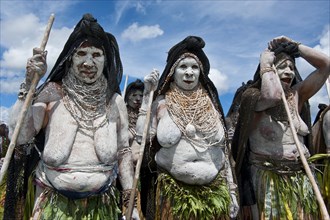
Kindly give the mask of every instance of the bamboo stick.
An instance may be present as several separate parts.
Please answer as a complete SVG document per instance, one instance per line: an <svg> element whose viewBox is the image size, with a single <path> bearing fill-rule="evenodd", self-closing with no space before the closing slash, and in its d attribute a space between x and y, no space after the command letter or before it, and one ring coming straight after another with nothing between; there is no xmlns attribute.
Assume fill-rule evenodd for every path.
<svg viewBox="0 0 330 220"><path fill-rule="evenodd" d="M11 141L8 147L7 151L0 173L0 184L1 184L6 173L13 153L15 148L18 136L29 107L32 103L33 97L35 93L35 91L40 79L40 77L38 74L34 74L34 78L33 79L29 90L22 107L22 111L20 112L19 117L12 136ZM52 15L51 13L41 44L40 48L43 52L44 51L48 40L51 28L55 18L53 13Z"/></svg>
<svg viewBox="0 0 330 220"><path fill-rule="evenodd" d="M132 192L131 190L130 198L128 206L128 209L126 213L126 220L130 220L131 219L134 205L136 191L139 178L140 174L140 171L142 163L144 152L146 141L151 115L151 107L153 99L154 92L153 89L150 93L148 103L147 109L146 120L144 124L144 128L142 138L141 144L141 148L139 154L139 156L136 167L135 172L133 183Z"/></svg>
<svg viewBox="0 0 330 220"><path fill-rule="evenodd" d="M123 94L122 92L122 97L125 98L127 86L128 81L128 77L129 77L127 73L125 79L125 80Z"/></svg>
<svg viewBox="0 0 330 220"><path fill-rule="evenodd" d="M309 179L311 183L321 210L322 218L324 220L329 220L329 215L323 199L317 184L309 166L306 158L302 150L299 139L298 140L297 132L294 127L292 117L290 113L290 112L287 100L282 86L281 87L280 85L282 92L282 98L288 118L291 131L298 151L304 168ZM281 82L275 66L273 65L274 70L277 76L278 83L281 85Z"/></svg>

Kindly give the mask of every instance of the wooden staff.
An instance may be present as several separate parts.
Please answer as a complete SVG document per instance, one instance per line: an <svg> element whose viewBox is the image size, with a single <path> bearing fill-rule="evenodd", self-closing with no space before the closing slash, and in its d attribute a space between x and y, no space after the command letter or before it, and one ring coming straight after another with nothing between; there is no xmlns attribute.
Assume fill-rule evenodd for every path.
<svg viewBox="0 0 330 220"><path fill-rule="evenodd" d="M322 219L327 220L329 220L329 215L323 199L317 184L312 173L305 156L302 150L299 139L298 140L297 132L294 127L292 117L290 113L290 112L287 100L283 89L280 85L282 92L282 98L288 118L291 131L298 151L304 168L309 179L311 183L321 210L322 218ZM281 82L275 66L273 64L273 68L277 76L278 84L279 82L281 86Z"/></svg>
<svg viewBox="0 0 330 220"><path fill-rule="evenodd" d="M326 81L326 87L329 100L330 102L330 77L328 77L328 79Z"/></svg>
<svg viewBox="0 0 330 220"><path fill-rule="evenodd" d="M21 111L11 139L4 161L4 162L1 168L0 175L0 184L1 184L6 173L12 156L21 127L26 115L29 108L32 103L32 100L35 93L35 91L40 79L40 77L38 74L34 74L34 76L29 90L25 100L22 107L22 111ZM40 48L43 52L44 51L48 40L51 28L55 18L53 13L52 15L51 13L41 44Z"/></svg>
<svg viewBox="0 0 330 220"><path fill-rule="evenodd" d="M141 147L139 152L139 156L136 167L132 190L130 196L129 204L128 205L128 209L126 213L126 220L130 220L131 219L134 205L135 199L136 190L139 178L141 166L143 158L146 141L148 131L149 127L151 112L151 107L153 99L154 91L152 90L149 97L147 109L146 120L144 124L144 128L141 143Z"/></svg>
<svg viewBox="0 0 330 220"><path fill-rule="evenodd" d="M128 80L128 74L127 74L125 79L124 88L122 95L123 98L125 98L126 91Z"/></svg>

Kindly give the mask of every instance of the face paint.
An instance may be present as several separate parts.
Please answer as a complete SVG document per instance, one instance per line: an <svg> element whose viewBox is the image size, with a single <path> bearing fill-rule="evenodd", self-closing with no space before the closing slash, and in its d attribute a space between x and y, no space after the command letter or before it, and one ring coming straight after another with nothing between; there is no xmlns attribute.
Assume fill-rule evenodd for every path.
<svg viewBox="0 0 330 220"><path fill-rule="evenodd" d="M101 75L103 71L105 58L104 55L103 50L100 49L93 46L80 46L73 55L72 58L72 65L71 67L76 77L82 81L89 84L94 83Z"/></svg>
<svg viewBox="0 0 330 220"><path fill-rule="evenodd" d="M198 63L194 58L190 57L186 57L180 61L175 69L174 74L174 81L178 87L184 90L192 90L197 87L199 81L200 69Z"/></svg>
<svg viewBox="0 0 330 220"><path fill-rule="evenodd" d="M136 109L140 108L142 101L143 95L143 91L139 90L134 90L129 94L127 103L131 108Z"/></svg>
<svg viewBox="0 0 330 220"><path fill-rule="evenodd" d="M282 61L281 61L277 64L276 65L276 69L280 79L281 79L282 83L284 83L289 86L291 86L292 82L295 77L294 64L291 60L287 59Z"/></svg>

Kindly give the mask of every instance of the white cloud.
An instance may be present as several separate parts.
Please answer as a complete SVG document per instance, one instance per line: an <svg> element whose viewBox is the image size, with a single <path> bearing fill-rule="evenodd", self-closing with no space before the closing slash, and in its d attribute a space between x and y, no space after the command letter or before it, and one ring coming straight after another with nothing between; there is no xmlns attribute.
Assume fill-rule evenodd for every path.
<svg viewBox="0 0 330 220"><path fill-rule="evenodd" d="M125 39L127 39L134 42L140 41L146 39L157 38L155 37L159 36L163 35L164 31L162 30L158 24L157 25L149 26L139 26L139 24L138 23L134 23L131 25L125 30L124 31L121 36Z"/></svg>
<svg viewBox="0 0 330 220"><path fill-rule="evenodd" d="M129 7L129 1L124 1L124 0L122 1L118 1L116 4L115 9L116 7L115 14L115 19L116 17L115 21L116 25L120 20L123 14Z"/></svg>
<svg viewBox="0 0 330 220"><path fill-rule="evenodd" d="M329 56L330 56L330 25L327 25L324 30L320 38L320 44L315 47L314 48L321 51Z"/></svg>
<svg viewBox="0 0 330 220"><path fill-rule="evenodd" d="M309 98L309 103L311 107L311 114L312 122L313 122L319 110L318 105L322 103L322 104L326 104L329 105L329 97L326 92L326 88L324 86L323 88L310 99Z"/></svg>
<svg viewBox="0 0 330 220"><path fill-rule="evenodd" d="M9 112L10 108L5 108L7 107L0 106L0 122L6 122L4 123L8 124L9 114Z"/></svg>
<svg viewBox="0 0 330 220"><path fill-rule="evenodd" d="M25 71L27 59L32 56L32 51L34 47L40 47L41 42L44 34L47 23L42 22L33 14L26 14L28 15L17 16L7 20L1 21L1 46L5 48L5 50L0 61L1 85L1 93L17 93L20 84L23 80L25 76ZM56 60L73 28L62 27L60 30L52 27L46 48L48 52L47 59L48 73L54 65Z"/></svg>
<svg viewBox="0 0 330 220"><path fill-rule="evenodd" d="M23 82L24 77L23 76L21 77L17 77L6 79L1 79L0 82L1 87L0 88L0 93L4 93L11 94L18 93L19 89L19 85Z"/></svg>
<svg viewBox="0 0 330 220"><path fill-rule="evenodd" d="M127 11L132 8L135 8L135 11L141 14L145 15L146 13L146 9L145 5L150 4L146 2L139 2L127 0L122 0L117 2L115 8L116 8L115 13L115 23L118 24L121 18L124 14Z"/></svg>
<svg viewBox="0 0 330 220"><path fill-rule="evenodd" d="M217 69L213 69L211 68L210 70L209 77L212 81L217 89L219 94L221 94L228 90L228 84L227 80L228 80L227 76L223 74L218 70Z"/></svg>

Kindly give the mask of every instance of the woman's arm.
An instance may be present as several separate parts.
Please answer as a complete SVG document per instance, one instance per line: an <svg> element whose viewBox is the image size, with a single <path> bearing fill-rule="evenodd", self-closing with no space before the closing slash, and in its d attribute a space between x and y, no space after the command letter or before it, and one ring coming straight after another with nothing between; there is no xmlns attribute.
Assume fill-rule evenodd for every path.
<svg viewBox="0 0 330 220"><path fill-rule="evenodd" d="M260 70L259 72L261 80L261 92L259 100L257 101L255 111L263 111L278 104L279 103L277 102L281 100L281 93L282 91L280 81L277 79L278 77L275 73L273 66L275 58L274 52L272 52L267 49L261 54L260 59Z"/></svg>
<svg viewBox="0 0 330 220"><path fill-rule="evenodd" d="M330 73L330 59L328 56L317 50L301 44L298 46L301 57L309 63L316 68L308 77L299 84L298 84L296 88L298 92L299 96L299 107L316 93L318 92L328 78Z"/></svg>
<svg viewBox="0 0 330 220"><path fill-rule="evenodd" d="M28 59L26 69L26 76L25 80L21 85L19 94L18 99L11 109L9 120L9 136L11 137L16 126L19 116L20 115L24 105L26 96L30 88L33 79L36 74L41 78L45 74L47 69L46 58L47 52L41 50L37 48L34 48L32 57ZM35 103L37 104L31 105L26 110L27 112L21 126L20 132L16 142L18 145L27 143L39 132L43 125L47 106L45 103Z"/></svg>
<svg viewBox="0 0 330 220"><path fill-rule="evenodd" d="M139 114L136 125L136 140L138 144L141 144L143 132L144 132L144 126L146 121L146 117L149 106L149 101L151 93L151 91L155 91L156 88L158 83L159 71L155 70L152 72L144 78L144 89L142 103L139 112ZM147 135L150 139L150 135L154 136L155 134L155 124L157 120L156 119L156 113L157 109L156 102L154 102L151 107L151 118L150 129L148 129L149 133L152 133Z"/></svg>

